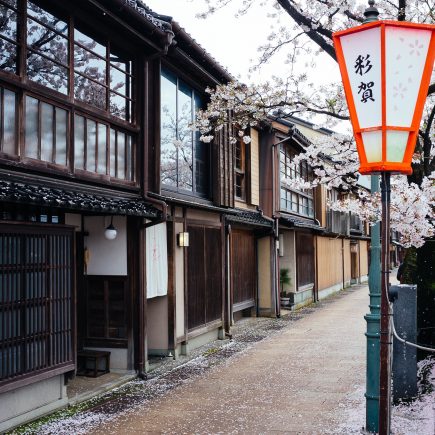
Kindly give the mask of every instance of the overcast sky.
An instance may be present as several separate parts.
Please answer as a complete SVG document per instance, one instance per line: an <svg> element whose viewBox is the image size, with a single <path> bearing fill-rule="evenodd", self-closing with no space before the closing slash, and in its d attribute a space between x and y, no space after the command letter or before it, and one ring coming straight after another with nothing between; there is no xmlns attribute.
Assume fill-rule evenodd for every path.
<svg viewBox="0 0 435 435"><path fill-rule="evenodd" d="M249 78L249 69L252 64L249 60L258 58L258 47L266 41L270 31L271 21L266 15L271 9L254 4L246 15L236 18L237 9L236 5L242 3L238 1L206 19L196 19L196 14L205 10L205 2L201 0L145 0L146 4L157 13L171 16L210 54L235 77L240 77L244 82L259 81L266 81L271 74L285 76L288 71L288 67L285 63L285 51L277 55L272 64L262 68L261 72ZM339 80L339 73L337 65L326 54L317 59L318 68L314 70L310 69L310 75L318 81L334 81ZM303 70L307 60L301 57L298 63L298 69ZM289 17L289 26L293 25Z"/></svg>

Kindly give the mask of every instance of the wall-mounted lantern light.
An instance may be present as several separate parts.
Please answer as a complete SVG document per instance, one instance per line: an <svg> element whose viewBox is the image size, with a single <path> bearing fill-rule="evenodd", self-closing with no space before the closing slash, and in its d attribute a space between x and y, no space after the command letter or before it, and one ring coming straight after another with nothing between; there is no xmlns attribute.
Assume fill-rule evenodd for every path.
<svg viewBox="0 0 435 435"><path fill-rule="evenodd" d="M181 232L177 234L177 243L179 247L188 247L189 245L189 233L187 232Z"/></svg>
<svg viewBox="0 0 435 435"><path fill-rule="evenodd" d="M111 216L111 220L109 225L105 230L104 235L107 240L114 240L117 236L117 230L113 225L113 216Z"/></svg>

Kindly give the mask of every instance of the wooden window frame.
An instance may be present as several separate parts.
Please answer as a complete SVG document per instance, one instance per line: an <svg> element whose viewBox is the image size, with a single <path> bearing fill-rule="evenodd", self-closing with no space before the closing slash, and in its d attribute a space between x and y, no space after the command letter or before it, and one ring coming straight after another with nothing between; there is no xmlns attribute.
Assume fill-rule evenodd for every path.
<svg viewBox="0 0 435 435"><path fill-rule="evenodd" d="M15 63L15 74L19 74L19 68L20 66L18 61L19 57L20 49L20 36L19 32L20 20L20 0L17 0L17 7L13 6L7 2L0 1L0 5L12 11L17 14L16 31L16 41L4 35L0 35L0 39L1 39L15 46L16 49L17 59ZM6 74L12 74L14 73L8 72Z"/></svg>
<svg viewBox="0 0 435 435"><path fill-rule="evenodd" d="M161 183L162 190L176 193L185 196L189 196L206 199L210 198L212 194L211 154L211 146L207 150L207 174L206 185L207 193L201 193L197 191L197 184L196 180L197 176L196 161L196 148L197 140L193 131L191 144L192 144L192 190L183 189L179 187L179 182L178 178L179 172L178 168L179 164L178 152L176 165L177 169L177 186ZM195 117L195 109L200 109L196 107L196 96L200 96L203 101L205 96L192 84L190 80L184 77L182 73L176 70L175 68L162 65L160 71L160 84L159 91L161 95L161 88L162 90L161 79L164 70L176 78L176 136L178 139L178 112L179 84L181 80L190 90L192 116ZM161 101L158 110L161 110ZM161 160L158 161L161 167ZM160 175L160 181L162 178L160 173ZM195 118L191 121L194 122Z"/></svg>
<svg viewBox="0 0 435 435"><path fill-rule="evenodd" d="M247 197L246 192L246 180L246 150L246 145L241 138L237 138L235 145L234 159L235 183L235 198L238 200L246 201ZM240 186L239 186L237 181L238 177L241 181ZM240 152L240 158L237 157L238 151ZM238 191L240 188L240 195L238 195ZM239 161L240 165L237 165Z"/></svg>
<svg viewBox="0 0 435 435"><path fill-rule="evenodd" d="M313 189L305 189L302 191L288 188L282 183L281 178L291 179L303 176L304 181L308 181L312 180L313 174L312 170L305 161L302 162L294 168L291 165L292 160L297 154L296 150L286 144L281 144L280 149L279 169L280 185L280 210L291 213L310 218L314 218L315 214L314 205L314 194ZM297 204L297 211L293 209L293 204ZM297 195L297 200L293 202L293 196ZM290 193L290 200L287 200L287 193ZM307 206L304 208L304 201L307 201ZM286 196L283 198L283 192L285 192ZM303 212L306 207L307 213Z"/></svg>
<svg viewBox="0 0 435 435"><path fill-rule="evenodd" d="M17 0L17 9L1 0L0 2L17 13L17 64L15 73L0 70L0 88L10 90L16 94L16 134L15 155L4 153L0 143L0 162L26 167L30 165L41 171L50 173L54 171L60 174L74 175L94 181L101 181L128 187L137 188L139 180L136 170L138 166L137 161L138 154L137 147L140 129L135 122L136 113L137 75L138 61L137 57L116 49L116 53L121 55L126 54L126 60L131 62L131 71L124 71L116 66L110 59L110 43L107 37L106 48L107 99L111 92L130 101L130 107L133 117L131 123L110 113L110 107L103 111L84 102L74 99L74 40L75 18L69 13L52 13L50 8L47 12L66 22L68 26L68 36L28 14L27 5L27 0ZM74 118L75 114L92 119L99 123L108 125L108 139L106 143L107 154L106 161L110 158L109 151L110 129L125 133L130 139L130 153L128 153L127 140L125 148L125 178L118 178L117 168L114 176L110 176L110 170L109 163L106 164L106 174L78 169L74 165ZM48 57L47 59L68 69L68 95L63 94L41 84L27 79L26 54L28 49L27 42L27 21L28 17L53 32L67 39L69 53L68 58L68 66ZM52 161L46 161L26 156L25 148L25 101L27 96L37 99L39 108L42 102L67 111L66 156L66 165L58 164ZM133 81L126 88L126 96L110 88L110 68L115 68L127 76ZM40 130L38 136L38 156L40 156ZM46 56L38 51L34 51L39 56ZM2 140L3 130L0 130L0 142ZM1 105L3 100L3 89L0 98ZM4 111L1 111L2 121ZM131 156L131 162L126 158ZM128 95L131 88L132 95Z"/></svg>

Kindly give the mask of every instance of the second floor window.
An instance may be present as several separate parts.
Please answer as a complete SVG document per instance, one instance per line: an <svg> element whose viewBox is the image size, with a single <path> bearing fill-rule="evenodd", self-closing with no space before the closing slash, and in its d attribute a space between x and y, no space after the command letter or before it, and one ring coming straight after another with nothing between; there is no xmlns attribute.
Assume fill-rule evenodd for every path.
<svg viewBox="0 0 435 435"><path fill-rule="evenodd" d="M312 170L305 161L296 166L292 164L292 160L296 155L296 151L286 144L282 144L280 151L280 178L281 182L280 197L281 210L309 217L314 217L313 189L305 189L301 191L289 188L292 179L300 178L306 181L312 180Z"/></svg>
<svg viewBox="0 0 435 435"><path fill-rule="evenodd" d="M237 199L246 200L246 145L240 137L235 144L235 161L234 165L235 175L235 195Z"/></svg>
<svg viewBox="0 0 435 435"><path fill-rule="evenodd" d="M203 143L199 140L199 132L193 131L192 127L196 111L204 105L201 96L192 88L166 69L162 69L161 82L161 181L164 188L206 197L209 195L210 174L209 149L210 145Z"/></svg>
<svg viewBox="0 0 435 435"><path fill-rule="evenodd" d="M134 80L132 59L119 50L110 38L88 36L94 33L75 18L51 13L37 0L0 0L0 72L18 76L13 85L0 86L0 152L10 158L22 158L38 160L64 171L93 176L97 173L100 180L135 181L135 145L136 133L134 125ZM40 86L20 87L21 83L31 82ZM26 35L22 43L17 35L21 32ZM19 64L23 57L26 63ZM57 95L52 94L49 90L56 91Z"/></svg>

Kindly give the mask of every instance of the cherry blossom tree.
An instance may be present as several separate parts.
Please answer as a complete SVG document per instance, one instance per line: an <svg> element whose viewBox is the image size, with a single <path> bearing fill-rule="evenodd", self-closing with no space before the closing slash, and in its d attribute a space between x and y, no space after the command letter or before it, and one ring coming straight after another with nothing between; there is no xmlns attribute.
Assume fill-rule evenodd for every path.
<svg viewBox="0 0 435 435"><path fill-rule="evenodd" d="M197 115L202 141L210 142L216 132L230 122L235 132L244 132L248 126L255 126L268 121L271 115L282 119L296 115L312 119L330 128L340 121L347 121L349 117L342 87L340 82L326 86L319 86L311 82L308 72L296 73L295 66L302 52L316 59L315 55L323 52L335 60L335 53L332 42L332 32L360 24L364 21L364 11L368 6L366 2L355 0L330 1L326 0L278 0L268 2L264 0L204 0L207 8L200 16L204 18L233 3L239 4L239 14L244 14L255 4L260 4L274 24L267 42L260 49L260 57L254 68L259 68L278 52L286 50L290 71L286 78L272 77L267 83L247 85L236 81L207 90L210 96L208 108ZM392 228L401 233L403 245L421 247L426 239L435 236L435 130L434 126L435 110L435 76L429 88L427 101L413 160L413 176L394 176L392 183ZM352 136L336 134L316 140L293 162L307 161L313 169L316 176L311 185L324 184L328 188L339 188L345 191L352 191L355 195L348 195L346 200L331 205L334 209L350 211L371 222L380 220L380 202L378 194L373 196L358 187L358 157ZM406 20L423 23L435 23L435 0L430 0L378 1L376 5L381 13L380 19ZM300 180L293 180L293 187L308 188L307 183Z"/></svg>

